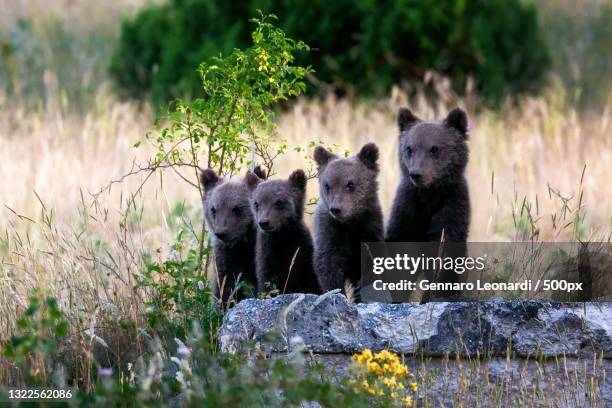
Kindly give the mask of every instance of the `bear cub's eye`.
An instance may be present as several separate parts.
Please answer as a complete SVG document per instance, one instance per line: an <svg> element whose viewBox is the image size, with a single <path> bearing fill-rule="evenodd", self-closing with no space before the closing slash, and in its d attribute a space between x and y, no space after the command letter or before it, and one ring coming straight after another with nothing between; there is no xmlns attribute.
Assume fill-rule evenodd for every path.
<svg viewBox="0 0 612 408"><path fill-rule="evenodd" d="M354 191L354 187L355 187L353 182L351 181L349 181L346 186L346 191L348 192L352 192Z"/></svg>
<svg viewBox="0 0 612 408"><path fill-rule="evenodd" d="M213 217L216 216L217 211L215 207L211 207L210 211Z"/></svg>
<svg viewBox="0 0 612 408"><path fill-rule="evenodd" d="M434 157L438 154L439 150L440 149L436 146L433 146L430 148L430 152L433 157Z"/></svg>
<svg viewBox="0 0 612 408"><path fill-rule="evenodd" d="M412 149L409 145L407 148L406 146L406 153L409 158L412 154Z"/></svg>
<svg viewBox="0 0 612 408"><path fill-rule="evenodd" d="M277 200L274 204L274 207L278 209L281 209L283 206L283 202L281 200Z"/></svg>
<svg viewBox="0 0 612 408"><path fill-rule="evenodd" d="M259 209L259 204L258 202L254 202L254 208L257 212Z"/></svg>
<svg viewBox="0 0 612 408"><path fill-rule="evenodd" d="M330 191L330 187L328 183L325 183L324 187L326 192L329 192Z"/></svg>

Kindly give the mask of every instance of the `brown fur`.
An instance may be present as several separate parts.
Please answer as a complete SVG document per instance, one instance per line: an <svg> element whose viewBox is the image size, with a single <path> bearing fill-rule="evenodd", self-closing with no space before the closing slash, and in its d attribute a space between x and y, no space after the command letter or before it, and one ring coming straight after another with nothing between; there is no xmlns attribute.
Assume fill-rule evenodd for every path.
<svg viewBox="0 0 612 408"><path fill-rule="evenodd" d="M378 174L378 147L371 143L365 145L357 155L349 158L341 158L320 147L315 148L314 157L319 167L320 200L315 213L315 270L323 292L338 288L344 289L346 278L355 289L355 296L358 300L361 274L361 242L374 242L383 240L383 218L378 196L378 184L376 179Z"/></svg>
<svg viewBox="0 0 612 408"><path fill-rule="evenodd" d="M467 117L461 109L454 109L441 122L424 122L407 109L403 108L398 114L399 136L399 158L401 173L401 180L394 201L386 232L386 242L438 242L442 239L447 242L463 243L467 241L470 218L470 203L468 187L464 173L468 161L467 130ZM440 277L440 281L451 282L459 280L459 275L451 272ZM453 245L454 251L453 256L465 256L465 245ZM447 297L455 294L443 292L433 296L437 297Z"/></svg>
<svg viewBox="0 0 612 408"><path fill-rule="evenodd" d="M244 179L221 179L211 168L201 172L200 181L204 187L203 202L204 215L212 240L217 273L212 286L213 292L225 305L241 281L246 287L237 290L235 301L255 295L256 282L255 273L255 243L256 237L252 214L250 208L250 192ZM259 167L254 170L261 176L266 177Z"/></svg>
<svg viewBox="0 0 612 408"><path fill-rule="evenodd" d="M303 170L295 170L287 180L275 180L263 181L255 175L248 175L247 183L253 192L251 202L257 228L256 259L256 269L258 292L266 291L266 285L271 285L275 287L282 293L319 293L320 289L313 268L313 245L311 236L303 220L304 205L307 180Z"/></svg>

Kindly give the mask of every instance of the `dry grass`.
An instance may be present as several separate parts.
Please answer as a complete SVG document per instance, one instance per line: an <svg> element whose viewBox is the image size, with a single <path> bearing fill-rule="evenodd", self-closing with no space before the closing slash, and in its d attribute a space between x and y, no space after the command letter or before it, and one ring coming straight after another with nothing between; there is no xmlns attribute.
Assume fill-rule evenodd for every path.
<svg viewBox="0 0 612 408"><path fill-rule="evenodd" d="M26 307L28 293L38 285L57 298L71 322L71 339L87 351L93 350L93 339L83 334L86 329L103 327L105 322L125 318L138 322L141 316L142 300L134 289L133 275L141 270L144 253L164 258L179 224L198 225L200 204L197 192L170 172L157 173L137 196L137 207L124 224L122 214L128 197L137 190L143 176L133 176L102 194L94 206L92 194L129 171L134 161L145 162L151 153L148 147L133 148L153 123L150 110L117 100L101 87L92 105L77 114L61 108L61 87L54 86L54 73L48 72L46 109L29 111L0 93L0 299L0 339L14 326L16 313ZM608 239L612 227L612 184L608 179L612 161L612 129L610 105L599 111L581 113L564 103L560 89L541 97L524 99L517 105L508 105L498 112L479 108L473 97L459 101L444 81L436 81L437 96L435 104L421 95L409 100L397 89L386 99L359 103L331 98L300 102L279 117L278 136L287 139L290 147L306 147L310 141L323 141L354 153L364 142L375 141L381 149L380 196L387 216L398 180L396 114L398 107L408 105L423 119L439 119L456 103L467 109L471 124L470 139L471 157L468 171L473 209L470 240L477 241L525 239L537 233L537 239L559 241L576 238ZM65 20L89 21L87 15L95 16L96 24L113 24L121 14L145 1L108 2L27 0L18 2L0 0L0 26L14 24L18 16L62 15ZM302 153L290 152L275 163L279 178L287 176L294 168L312 166ZM309 181L309 197L317 197L316 180ZM0 365L0 382L10 377L7 367ZM186 203L187 213L175 211L178 203Z"/></svg>
<svg viewBox="0 0 612 408"><path fill-rule="evenodd" d="M549 185L570 201L571 210L577 210L581 189L583 193L582 211L587 215L582 227L582 237L599 237L609 232L612 221L612 207L609 201L612 191L611 185L606 180L612 161L612 126L609 108L598 114L588 114L581 118L573 109L557 107L554 99L545 97L524 100L519 107L508 107L498 113L486 110L479 113L470 112L471 129L470 134L471 157L468 172L473 210L470 240L479 241L520 239L521 228L515 228L512 215L514 211L520 211L523 199L533 204L533 218L539 217L540 240L560 240L572 238L573 230L554 227L551 216L560 212L563 206L560 198L549 192ZM441 119L453 104L442 102L434 107L421 98L410 102L398 91L392 97L374 104L353 105L348 101L339 101L329 98L320 102L298 104L292 111L282 117L279 133L290 140L290 145L302 143L309 140L320 140L337 145L354 153L364 142L375 141L381 150L380 196L387 216L399 178L397 159L397 133L395 115L399 106L411 106L420 117L430 119ZM293 168L306 165L295 155L280 159L279 166L281 175L287 175ZM311 182L309 188L311 197L317 194L316 182ZM585 175L581 185L581 177L586 164ZM537 199L537 216L535 205Z"/></svg>
<svg viewBox="0 0 612 408"><path fill-rule="evenodd" d="M3 11L0 15L0 27L11 27L17 23L20 18L31 18L43 20L51 16L58 17L74 26L78 24L81 30L88 31L109 24L115 25L119 18L132 11L136 10L144 4L154 2L150 0L117 0L106 2L102 2L90 0L56 0L52 1L40 0L0 0L0 7Z"/></svg>
<svg viewBox="0 0 612 408"><path fill-rule="evenodd" d="M609 108L599 114L591 113L581 118L570 108L556 108L554 102L540 98L526 100L517 108L508 108L499 113L487 110L471 115L469 180L473 202L473 216L470 239L476 241L513 239L512 210L514 201L522 202L523 197L534 203L537 197L539 214L542 218L540 238L547 240L571 238L570 232L560 232L553 228L550 215L559 211L561 200L548 192L549 185L565 197L574 197L577 205L582 174L585 169L582 187L587 236L609 232L612 220L611 184L607 182L608 169L612 167L612 125ZM19 109L2 110L0 114L0 169L3 179L0 189L0 203L18 213L35 219L41 208L34 192L54 211L56 222L72 224L78 213L82 193L89 203L89 195L127 172L134 160L143 162L150 152L145 148L135 149L132 144L141 139L151 124L150 111L139 111L135 105L118 102L108 95L100 94L97 105L86 115L64 114L57 112L32 113ZM291 110L280 116L278 135L287 139L290 147L306 146L308 142L320 140L354 153L364 142L375 141L381 150L380 196L387 213L399 178L397 160L397 131L394 117L399 106L411 105L420 117L428 119L441 118L449 108L443 104L431 107L424 100L409 102L397 91L392 97L374 104L354 104L346 100L301 101ZM160 223L155 211L169 210L177 203L185 200L197 208L198 196L168 172L169 181L160 190L158 182L151 182L143 197L145 209L152 212L144 228L155 228ZM276 163L279 178L288 175L294 168L313 166L301 153L290 152ZM108 203L112 220L112 205L118 210L118 194L135 191L137 177L114 187ZM0 228L7 229L11 211L5 207L1 209ZM317 186L314 180L309 184L309 196L317 196Z"/></svg>
<svg viewBox="0 0 612 408"><path fill-rule="evenodd" d="M199 215L199 198L196 192L171 173L157 174L139 195L138 207L126 231L122 229L120 212L129 194L137 189L142 176L134 176L103 194L97 206L91 208L91 194L127 172L134 160L143 162L148 155L147 147L133 149L133 144L142 138L151 123L151 113L128 103L119 102L101 92L94 107L85 115L64 114L52 111L34 113L12 108L0 110L0 173L4 177L0 186L1 273L8 284L2 286L4 302L0 318L4 329L12 323L12 311L25 305L25 294L34 286L45 286L69 305L69 298L84 298L83 293L91 293L89 308L103 300L115 304L131 303L130 275L138 264L138 253L166 248L175 232L174 209L177 203L186 202L196 226ZM470 238L474 241L521 239L533 232L526 215L529 209L542 240L566 240L575 237L576 225L571 223L580 202L581 217L578 233L585 238L604 238L609 234L612 218L612 186L607 179L612 163L612 125L608 106L602 113L579 114L549 97L525 100L517 107L508 106L498 113L486 110L471 112L471 158L468 173L473 204L473 215ZM422 117L428 119L440 118L452 103L442 96L438 105L430 105L423 97L408 101L401 92L394 92L390 98L374 103L352 103L346 100L301 101L280 117L278 136L287 138L290 146L306 146L309 141L322 140L353 152L366 141L375 141L381 149L380 195L387 214L398 180L395 114L398 107L409 104ZM299 153L291 152L277 162L278 176L287 176L293 169L312 165ZM554 194L549 194L548 184L565 197L571 197L565 221L560 220L563 213L563 201ZM309 196L317 196L316 180L309 182ZM100 257L117 264L108 269ZM557 218L553 227L552 213Z"/></svg>

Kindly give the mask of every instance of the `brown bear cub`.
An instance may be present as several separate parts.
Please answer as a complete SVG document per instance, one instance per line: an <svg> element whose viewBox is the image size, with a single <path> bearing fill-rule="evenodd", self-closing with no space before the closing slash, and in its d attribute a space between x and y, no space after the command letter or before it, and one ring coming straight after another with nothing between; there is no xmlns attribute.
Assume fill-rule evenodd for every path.
<svg viewBox="0 0 612 408"><path fill-rule="evenodd" d="M464 173L468 161L467 130L467 116L461 109L455 108L440 122L426 122L419 119L409 109L401 108L398 115L399 135L399 158L401 173L401 180L394 201L386 233L386 242L444 242L463 243L467 241L470 218L470 202L467 182ZM465 244L453 244L453 256L465 256ZM445 282L458 281L459 275L451 271L449 275L439 279ZM443 297L454 293L438 293Z"/></svg>
<svg viewBox="0 0 612 408"><path fill-rule="evenodd" d="M361 242L377 242L383 240L383 216L378 197L378 182L377 184L379 150L374 143L364 145L358 155L348 158L340 158L320 146L315 149L314 157L319 169L320 198L315 215L315 271L323 291L346 287L344 282L348 279L355 290L356 297L359 301L359 294L361 271Z"/></svg>
<svg viewBox="0 0 612 408"><path fill-rule="evenodd" d="M247 297L255 296L256 281L255 270L255 248L256 236L252 213L250 209L250 199L251 193L244 179L224 179L220 177L210 168L201 172L200 180L204 188L203 201L204 216L209 229L212 234L212 241L217 273L213 278L213 294L226 305L239 282L245 283L252 288L243 287L236 292L235 297L236 302ZM265 174L258 166L254 171L260 178L265 178Z"/></svg>
<svg viewBox="0 0 612 408"><path fill-rule="evenodd" d="M282 293L321 293L313 268L313 243L310 233L305 224L303 218L307 179L302 170L295 170L287 180L274 180L264 181L252 173L247 176L247 183L252 193L251 203L257 229L256 250L256 265L257 287L258 292L262 293L270 289L266 284L270 284Z"/></svg>

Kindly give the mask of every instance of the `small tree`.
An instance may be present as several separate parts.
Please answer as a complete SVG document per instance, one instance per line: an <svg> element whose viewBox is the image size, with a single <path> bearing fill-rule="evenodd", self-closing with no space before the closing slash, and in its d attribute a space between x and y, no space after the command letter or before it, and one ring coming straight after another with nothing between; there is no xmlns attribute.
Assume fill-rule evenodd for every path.
<svg viewBox="0 0 612 408"><path fill-rule="evenodd" d="M202 196L203 190L197 176L200 169L211 168L225 176L231 176L257 161L264 166L269 174L273 173L274 159L286 150L286 141L272 139L275 128L275 106L304 92L306 88L304 78L312 68L294 65L296 53L310 51L305 43L288 38L283 31L270 23L276 16L260 14L260 18L250 20L256 25L252 35L253 45L243 50L235 49L229 55L216 57L199 65L204 97L190 101L176 100L170 106L169 113L157 120L154 126L146 135L146 140L154 146L156 154L145 166L134 165L133 169L119 181L130 175L147 172L137 194L155 171L161 169L171 169ZM205 227L200 236L199 260L200 270L205 253ZM128 212L133 205L134 194L127 205ZM195 177L187 176L184 169L189 170Z"/></svg>

